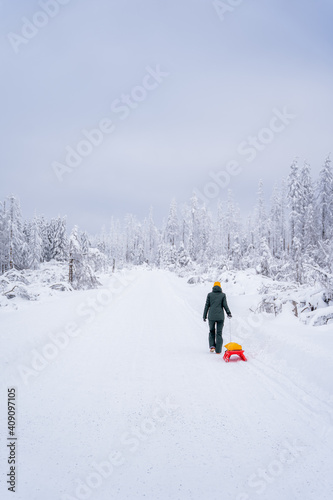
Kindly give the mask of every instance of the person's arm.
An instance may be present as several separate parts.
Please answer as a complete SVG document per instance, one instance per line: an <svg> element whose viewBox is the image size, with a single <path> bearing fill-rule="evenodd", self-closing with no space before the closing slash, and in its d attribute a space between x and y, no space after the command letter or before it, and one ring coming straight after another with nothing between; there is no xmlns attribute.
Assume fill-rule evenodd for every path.
<svg viewBox="0 0 333 500"><path fill-rule="evenodd" d="M232 315L227 303L226 296L227 295L224 295L222 303L222 305L226 312L228 316L228 317L232 317Z"/></svg>
<svg viewBox="0 0 333 500"><path fill-rule="evenodd" d="M203 316L203 320L206 321L207 315L210 305L210 298L208 293L205 306Z"/></svg>

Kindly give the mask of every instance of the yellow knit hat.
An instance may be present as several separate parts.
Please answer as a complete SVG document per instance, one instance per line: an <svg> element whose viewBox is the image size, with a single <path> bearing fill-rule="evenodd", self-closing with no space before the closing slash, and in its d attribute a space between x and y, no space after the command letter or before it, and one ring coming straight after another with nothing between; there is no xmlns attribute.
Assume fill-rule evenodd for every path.
<svg viewBox="0 0 333 500"><path fill-rule="evenodd" d="M221 287L221 283L219 282L215 282L214 284L214 288L216 286Z"/></svg>

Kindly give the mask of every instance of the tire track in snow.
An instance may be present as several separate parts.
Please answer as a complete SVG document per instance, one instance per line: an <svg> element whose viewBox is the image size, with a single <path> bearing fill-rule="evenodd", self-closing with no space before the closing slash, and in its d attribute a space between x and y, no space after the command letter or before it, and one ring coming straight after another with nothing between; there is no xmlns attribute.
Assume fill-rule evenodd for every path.
<svg viewBox="0 0 333 500"><path fill-rule="evenodd" d="M290 379L262 361L257 358L249 365L249 370L251 371L261 378L265 382L266 386L270 387L275 393L280 395L285 399L290 400L294 405L297 404L312 422L314 417L318 418L322 418L323 413L327 415L330 427L333 425L333 409L329 404L316 397L312 396Z"/></svg>
<svg viewBox="0 0 333 500"><path fill-rule="evenodd" d="M286 396L288 395L293 399L293 395L289 394L289 390L293 392L299 396L297 401L305 411L310 410L310 416L321 414L321 412L325 412L328 414L330 421L330 425L333 425L333 407L318 397L311 396L311 395L286 376L282 374L257 357L256 359L252 358L249 364L249 370L254 372L256 368L256 374L261 376L264 374L268 380L272 381L272 385L277 386L280 391L280 393ZM179 298L185 305L187 309L193 314L198 315L197 311L185 300L181 298ZM257 367L255 367L256 364L260 364L265 367L266 373L261 370ZM283 392L279 384L275 383L278 378L282 385L287 389ZM225 332L226 322L223 333L224 340L226 338L227 332ZM267 345L272 344L272 339L267 340ZM273 375L268 374L269 370ZM268 381L266 385L270 386ZM321 411L318 412L319 406ZM195 323L199 323L198 319ZM297 345L296 340L294 345ZM265 349L262 349L264 354Z"/></svg>

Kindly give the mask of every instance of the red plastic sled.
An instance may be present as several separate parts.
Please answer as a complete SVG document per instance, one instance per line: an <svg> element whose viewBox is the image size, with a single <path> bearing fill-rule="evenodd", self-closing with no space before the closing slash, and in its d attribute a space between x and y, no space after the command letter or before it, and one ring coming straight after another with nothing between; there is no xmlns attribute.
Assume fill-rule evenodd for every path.
<svg viewBox="0 0 333 500"><path fill-rule="evenodd" d="M223 359L226 361L224 362L229 362L230 358L230 356L234 355L238 355L243 361L247 361L247 359L244 354L244 351L242 350L226 350L224 354Z"/></svg>

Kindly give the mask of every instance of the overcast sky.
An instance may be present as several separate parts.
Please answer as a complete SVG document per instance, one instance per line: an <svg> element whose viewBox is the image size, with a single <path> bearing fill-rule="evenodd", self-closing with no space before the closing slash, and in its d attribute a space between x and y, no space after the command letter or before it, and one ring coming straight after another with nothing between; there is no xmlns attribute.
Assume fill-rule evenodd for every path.
<svg viewBox="0 0 333 500"><path fill-rule="evenodd" d="M332 38L333 1L327 0L224 0L218 13L211 0L49 0L1 0L0 4L1 48L1 199L13 193L19 197L24 215L31 217L35 212L48 216L67 215L70 227L75 223L91 232L97 232L103 224L107 225L111 215L121 216L132 212L143 218L153 205L157 223L167 214L171 198L176 197L180 204L188 200L195 189L212 209L218 197L225 198L228 187L233 190L244 214L253 206L259 178L263 179L267 198L274 184L286 176L294 156L310 162L315 177L332 146L333 117ZM211 177L211 171L224 180L231 161L235 166L229 181L218 185ZM96 145L88 144L83 132L98 128L103 130L91 137ZM67 153L79 149L80 156Z"/></svg>

